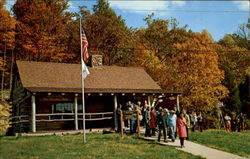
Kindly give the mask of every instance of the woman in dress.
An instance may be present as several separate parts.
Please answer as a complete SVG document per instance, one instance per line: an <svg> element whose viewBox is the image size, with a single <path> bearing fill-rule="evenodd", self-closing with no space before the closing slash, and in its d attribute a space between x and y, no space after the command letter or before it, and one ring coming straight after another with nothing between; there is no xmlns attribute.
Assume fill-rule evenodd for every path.
<svg viewBox="0 0 250 159"><path fill-rule="evenodd" d="M182 113L180 113L180 115L177 119L177 128L179 135L179 136L181 147L182 149L184 146L184 140L187 136L186 127L187 123L186 125L186 119L185 121L184 114Z"/></svg>

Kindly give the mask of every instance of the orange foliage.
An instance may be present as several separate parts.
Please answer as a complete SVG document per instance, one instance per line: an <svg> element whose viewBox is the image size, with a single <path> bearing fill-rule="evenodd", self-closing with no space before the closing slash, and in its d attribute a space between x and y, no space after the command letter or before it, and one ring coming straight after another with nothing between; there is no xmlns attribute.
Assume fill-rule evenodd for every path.
<svg viewBox="0 0 250 159"><path fill-rule="evenodd" d="M0 27L0 52L3 52L5 46L5 42L8 50L9 49L13 47L15 32L15 26L16 22L14 18L11 17L9 12L4 8L4 1L2 0L0 2L0 20L1 18Z"/></svg>
<svg viewBox="0 0 250 159"><path fill-rule="evenodd" d="M183 95L181 99L182 106L197 110L210 110L214 108L217 101L223 98L227 95L228 91L221 83L224 77L223 72L219 68L218 60L218 56L216 52L211 44L211 39L204 31L203 33L196 33L192 35L192 38L190 38L184 42L180 43L176 43L172 46L178 51L171 55L168 55L164 61L160 61L161 57L155 55L154 51L150 50L146 50L140 49L140 51L136 52L138 64L145 67L148 73L160 84L163 89L178 91L182 91ZM138 46L142 48L142 46Z"/></svg>
<svg viewBox="0 0 250 159"><path fill-rule="evenodd" d="M65 29L65 24L70 18L65 15L64 13L67 8L67 1L57 0L40 1L32 0L26 1L18 0L14 6L14 12L16 16L18 21L17 25L16 48L17 58L23 60L49 61L58 62L64 61L71 57L71 55L67 54L65 43L67 36Z"/></svg>
<svg viewBox="0 0 250 159"><path fill-rule="evenodd" d="M211 110L214 106L217 101L223 98L227 95L228 91L221 83L224 77L223 71L219 70L218 56L212 45L210 39L205 32L201 33L196 33L193 38L189 40L182 44L175 44L176 48L183 51L173 59L174 66L177 72L174 76L177 81L173 84L176 89L183 92L183 96L182 101L185 107L195 106L195 109L202 110Z"/></svg>
<svg viewBox="0 0 250 159"><path fill-rule="evenodd" d="M250 55L250 51L245 48L244 48L237 46L237 45L234 40L230 35L226 35L224 39L218 44L215 45L216 50L219 56L220 68L226 72L230 72L234 77L234 81L236 85L238 85L244 81L245 77L246 74L250 73L249 59Z"/></svg>

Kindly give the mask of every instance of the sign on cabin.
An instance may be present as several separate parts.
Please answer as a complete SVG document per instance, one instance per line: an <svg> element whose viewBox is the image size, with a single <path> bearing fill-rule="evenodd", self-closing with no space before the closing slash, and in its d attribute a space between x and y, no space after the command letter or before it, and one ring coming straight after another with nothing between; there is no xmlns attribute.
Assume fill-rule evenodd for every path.
<svg viewBox="0 0 250 159"><path fill-rule="evenodd" d="M123 115L124 120L125 119L129 119L136 118L136 113L138 112L134 111L124 110L122 111Z"/></svg>
<svg viewBox="0 0 250 159"><path fill-rule="evenodd" d="M59 102L64 101L72 101L72 98L62 97L42 97L38 99L41 101L61 101Z"/></svg>

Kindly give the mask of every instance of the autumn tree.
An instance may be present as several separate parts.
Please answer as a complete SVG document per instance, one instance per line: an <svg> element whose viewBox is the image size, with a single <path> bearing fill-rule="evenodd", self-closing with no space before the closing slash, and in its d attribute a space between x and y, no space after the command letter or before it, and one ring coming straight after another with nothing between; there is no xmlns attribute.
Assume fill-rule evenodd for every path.
<svg viewBox="0 0 250 159"><path fill-rule="evenodd" d="M223 98L227 95L227 90L221 83L224 77L222 72L218 66L218 56L215 50L211 44L211 37L206 32L200 33L194 33L191 31L186 31L185 27L179 28L175 25L171 28L169 20L156 19L158 20L151 20L148 24L148 28L141 29L139 32L140 40L141 44L137 45L141 48L136 54L138 63L146 68L146 69L159 84L160 84L163 89L179 91L184 92L181 100L183 107L199 110L210 110L214 107L216 102ZM146 30L150 28L150 31Z"/></svg>
<svg viewBox="0 0 250 159"><path fill-rule="evenodd" d="M178 42L182 42L186 40L188 36L186 29L187 26L181 27L182 28L178 27L178 23L176 19L172 18L168 20L160 19L155 19L153 18L154 14L152 14L147 16L144 20L146 23L148 27L146 28L141 28L137 31L137 35L138 35L140 40L139 44L144 46L144 48L151 49L151 50L156 53L154 54L160 58L164 58L162 59L163 61L166 56L173 54L177 51L175 47L174 48L174 44Z"/></svg>
<svg viewBox="0 0 250 159"><path fill-rule="evenodd" d="M175 77L176 81L173 85L178 88L183 92L183 99L182 99L184 106L195 106L196 109L201 110L210 110L214 108L214 104L225 97L228 92L226 88L221 83L224 77L223 71L219 70L218 56L215 49L211 45L211 40L207 34L204 32L202 33L195 33L193 37L184 43L177 44L175 45L180 51L176 57L172 59L174 68L176 69L176 73L172 75ZM184 78L186 80L180 80Z"/></svg>
<svg viewBox="0 0 250 159"><path fill-rule="evenodd" d="M14 18L10 16L10 13L4 7L5 2L6 1L2 0L0 2L0 56L1 54L0 60L1 80L1 86L3 90L9 83L10 76L9 75L11 64L11 60L12 50L14 46L15 26L16 22Z"/></svg>
<svg viewBox="0 0 250 159"><path fill-rule="evenodd" d="M166 78L171 79L171 73L174 73L172 69L166 70L165 62L168 63L167 59L175 55L177 51L173 44L178 42L182 42L186 40L188 36L186 31L185 26L181 28L177 27L178 23L176 19L165 20L163 19L153 19L154 14L152 14L147 16L144 20L147 24L147 28L141 28L136 31L137 43L137 49L135 52L136 59L135 60L138 64L145 67L150 75L153 76L154 80L164 87L163 84Z"/></svg>
<svg viewBox="0 0 250 159"><path fill-rule="evenodd" d="M17 0L13 8L14 13L18 22L16 26L16 45L15 50L17 59L25 60L46 61L67 61L72 55L67 53L67 47L64 42L68 39L65 26L71 18L71 14L65 11L68 7L68 2L65 0Z"/></svg>
<svg viewBox="0 0 250 159"><path fill-rule="evenodd" d="M77 13L68 13L68 16L73 17L68 20L68 21L65 25L65 33L66 37L64 41L64 45L66 48L67 54L71 55L71 58L67 60L67 62L72 63L80 63L81 61L81 55L80 33L80 18L84 19L88 16L90 15L90 11L85 9L88 7L84 6L79 6L80 11Z"/></svg>
<svg viewBox="0 0 250 159"><path fill-rule="evenodd" d="M133 50L134 46L132 33L129 28L125 25L125 21L123 20L121 16L117 16L115 12L109 7L109 3L104 0L99 0L97 5L95 5L93 9L94 13L90 15L84 16L84 27L87 37L89 43L89 47L90 53L99 54L104 54L104 64L109 65L113 65L113 64L125 66L130 64L130 63L133 58Z"/></svg>
<svg viewBox="0 0 250 159"><path fill-rule="evenodd" d="M0 17L1 21L0 26L0 53L3 54L5 46L6 45L8 50L12 47L14 42L15 28L15 19L12 17L11 17L9 12L4 8L4 4L5 2L6 1L2 0L0 2Z"/></svg>

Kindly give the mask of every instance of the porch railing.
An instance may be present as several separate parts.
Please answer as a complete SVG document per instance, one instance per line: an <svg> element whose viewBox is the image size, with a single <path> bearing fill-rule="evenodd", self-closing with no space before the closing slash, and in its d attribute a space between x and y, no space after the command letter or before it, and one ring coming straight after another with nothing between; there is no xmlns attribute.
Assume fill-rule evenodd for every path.
<svg viewBox="0 0 250 159"><path fill-rule="evenodd" d="M75 114L73 113L54 113L50 114L36 114L36 122L51 121L71 121L75 120ZM106 120L112 119L114 114L113 112L102 112L98 113L85 113L85 120L88 121ZM78 120L83 120L83 113L77 113Z"/></svg>
<svg viewBox="0 0 250 159"><path fill-rule="evenodd" d="M8 123L0 124L0 126L10 125L15 124L27 122L29 122L29 116L27 115L23 115L19 116L9 116L11 117L7 116L9 117L5 116L1 116L0 119L1 120L8 120L9 122Z"/></svg>
<svg viewBox="0 0 250 159"><path fill-rule="evenodd" d="M75 120L75 114L73 113L53 113L51 114L36 114L36 122L40 122L49 121L47 122L54 121L71 121ZM88 121L89 121L108 120L113 119L114 113L112 112L101 112L97 113L85 113L85 120ZM26 115L23 115L19 116L14 116L8 117L4 116L0 116L0 120L7 120L10 122L5 124L0 124L0 126L10 125L15 124L27 122L30 122L30 116ZM83 120L83 113L77 113L78 120Z"/></svg>

